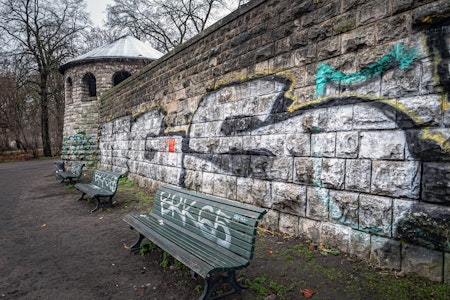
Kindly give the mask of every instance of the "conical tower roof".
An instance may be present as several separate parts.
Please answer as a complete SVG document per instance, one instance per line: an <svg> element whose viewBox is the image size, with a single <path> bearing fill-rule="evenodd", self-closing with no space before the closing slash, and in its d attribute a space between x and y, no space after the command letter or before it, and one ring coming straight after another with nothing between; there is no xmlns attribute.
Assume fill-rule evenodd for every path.
<svg viewBox="0 0 450 300"><path fill-rule="evenodd" d="M84 63L94 62L114 60L129 59L155 60L161 57L163 54L145 43L131 36L124 36L111 43L94 49L86 53L69 60L58 69L61 73L75 65L86 64Z"/></svg>

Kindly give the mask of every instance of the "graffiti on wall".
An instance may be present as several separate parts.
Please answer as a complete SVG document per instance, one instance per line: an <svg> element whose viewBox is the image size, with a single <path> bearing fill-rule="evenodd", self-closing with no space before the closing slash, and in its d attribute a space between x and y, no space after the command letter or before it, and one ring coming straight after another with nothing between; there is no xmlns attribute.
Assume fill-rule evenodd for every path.
<svg viewBox="0 0 450 300"><path fill-rule="evenodd" d="M88 135L82 131L74 135L69 136L63 140L62 155L72 155L76 156L79 160L91 160L95 159L96 147L96 135Z"/></svg>
<svg viewBox="0 0 450 300"><path fill-rule="evenodd" d="M396 63L400 69L405 69L410 66L413 61L417 58L417 50L414 48L408 49L402 44L395 44L390 51L377 61L357 72L350 74L345 74L334 69L334 67L323 63L318 66L316 73L316 89L315 96L318 97L324 96L325 88L328 83L332 83L341 85L351 85L357 83L362 82L375 76L377 76L393 67Z"/></svg>
<svg viewBox="0 0 450 300"><path fill-rule="evenodd" d="M264 191L264 182L309 186L308 197L312 204L304 205L275 201L261 197L258 204L278 210L319 220L331 219L359 230L413 242L434 249L450 251L450 234L448 230L450 195L448 189L450 178L450 152L448 132L438 126L443 122L420 114L421 105L416 109L407 102L392 98L371 95L325 94L327 86L361 84L393 70L405 70L417 63L418 50L398 43L379 60L353 74L345 74L324 63L317 68L315 99L302 102L292 95L294 81L283 73L259 76L222 85L204 95L200 100L186 130L168 132L165 124L166 112L161 108L150 110L129 122L130 134L127 151L143 154L127 154L130 171L160 181L171 182L168 178L171 167L177 184L193 189L203 189L224 197L236 197L237 180L248 185L250 189L260 189L263 196L271 192ZM448 69L440 61L437 72L440 83L448 95ZM444 36L438 34L427 39L429 48L442 47ZM443 115L448 107L439 102L435 111L437 116ZM332 195L333 191L349 191L344 200ZM390 137L398 142L390 148L381 142ZM143 160L153 165L145 169L139 167L138 160ZM393 198L407 199L395 207L392 202ZM345 143L339 144L339 138L345 138ZM352 175L350 165L356 166ZM392 220L394 213L398 219Z"/></svg>

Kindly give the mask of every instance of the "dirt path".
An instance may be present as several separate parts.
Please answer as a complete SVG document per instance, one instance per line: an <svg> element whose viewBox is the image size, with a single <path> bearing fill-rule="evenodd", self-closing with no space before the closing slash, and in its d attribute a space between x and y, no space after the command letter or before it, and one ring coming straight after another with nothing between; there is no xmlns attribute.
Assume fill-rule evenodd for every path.
<svg viewBox="0 0 450 300"><path fill-rule="evenodd" d="M148 260L129 253L124 247L135 236L121 219L123 213L120 209L90 214L89 210L93 205L84 201L75 201L79 195L76 191L66 189L53 175L53 161L33 161L28 162L0 164L0 187L1 191L0 230L0 296L9 299L130 299L139 298L151 291L155 294L146 299L180 299L173 289L166 289L164 285L165 273L159 272L155 275L146 274L144 267L148 267Z"/></svg>
<svg viewBox="0 0 450 300"><path fill-rule="evenodd" d="M95 204L77 200L81 193L60 183L53 175L53 160L35 161L0 164L0 299L197 299L203 286L203 279L191 279L188 271L173 263L167 268L161 267L162 255L161 251L154 251L145 256L130 254L126 247L132 243L137 236L122 220L123 215L134 208L130 205L136 201L129 193L119 190L115 198L117 205L112 209L103 209L93 214L88 213ZM424 281L413 282L396 279L391 273L378 271L370 268L365 264L343 254L325 256L301 239L289 239L261 232L258 238L255 256L250 265L239 274L252 288L225 299L264 299L268 295L277 293L277 297L270 299L305 299L300 291L311 287L315 292L312 299L450 299L450 290ZM432 286L432 289L413 289L419 286Z"/></svg>

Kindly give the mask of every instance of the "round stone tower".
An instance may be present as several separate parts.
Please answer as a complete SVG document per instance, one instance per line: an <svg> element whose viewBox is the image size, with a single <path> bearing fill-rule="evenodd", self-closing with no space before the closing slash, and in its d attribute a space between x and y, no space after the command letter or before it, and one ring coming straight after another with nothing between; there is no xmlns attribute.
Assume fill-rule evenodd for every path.
<svg viewBox="0 0 450 300"><path fill-rule="evenodd" d="M118 84L146 65L162 56L160 52L131 36L124 36L109 44L102 46L68 61L58 69L64 75L65 89L65 107L62 157L63 161L84 161L88 167L95 167L97 160L99 117L100 97L105 91Z"/></svg>

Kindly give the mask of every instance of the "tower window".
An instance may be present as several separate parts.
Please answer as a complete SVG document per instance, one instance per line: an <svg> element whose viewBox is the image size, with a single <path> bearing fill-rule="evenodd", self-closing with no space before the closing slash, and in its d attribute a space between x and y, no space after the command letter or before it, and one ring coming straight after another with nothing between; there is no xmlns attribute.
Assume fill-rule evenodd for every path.
<svg viewBox="0 0 450 300"><path fill-rule="evenodd" d="M95 97L97 96L96 91L96 80L95 76L91 73L86 73L83 78L82 83L83 81L83 88L84 92L83 94L88 97Z"/></svg>
<svg viewBox="0 0 450 300"><path fill-rule="evenodd" d="M65 98L67 102L68 103L72 103L73 99L72 98L72 90L73 88L72 81L71 77L68 77L66 81Z"/></svg>

